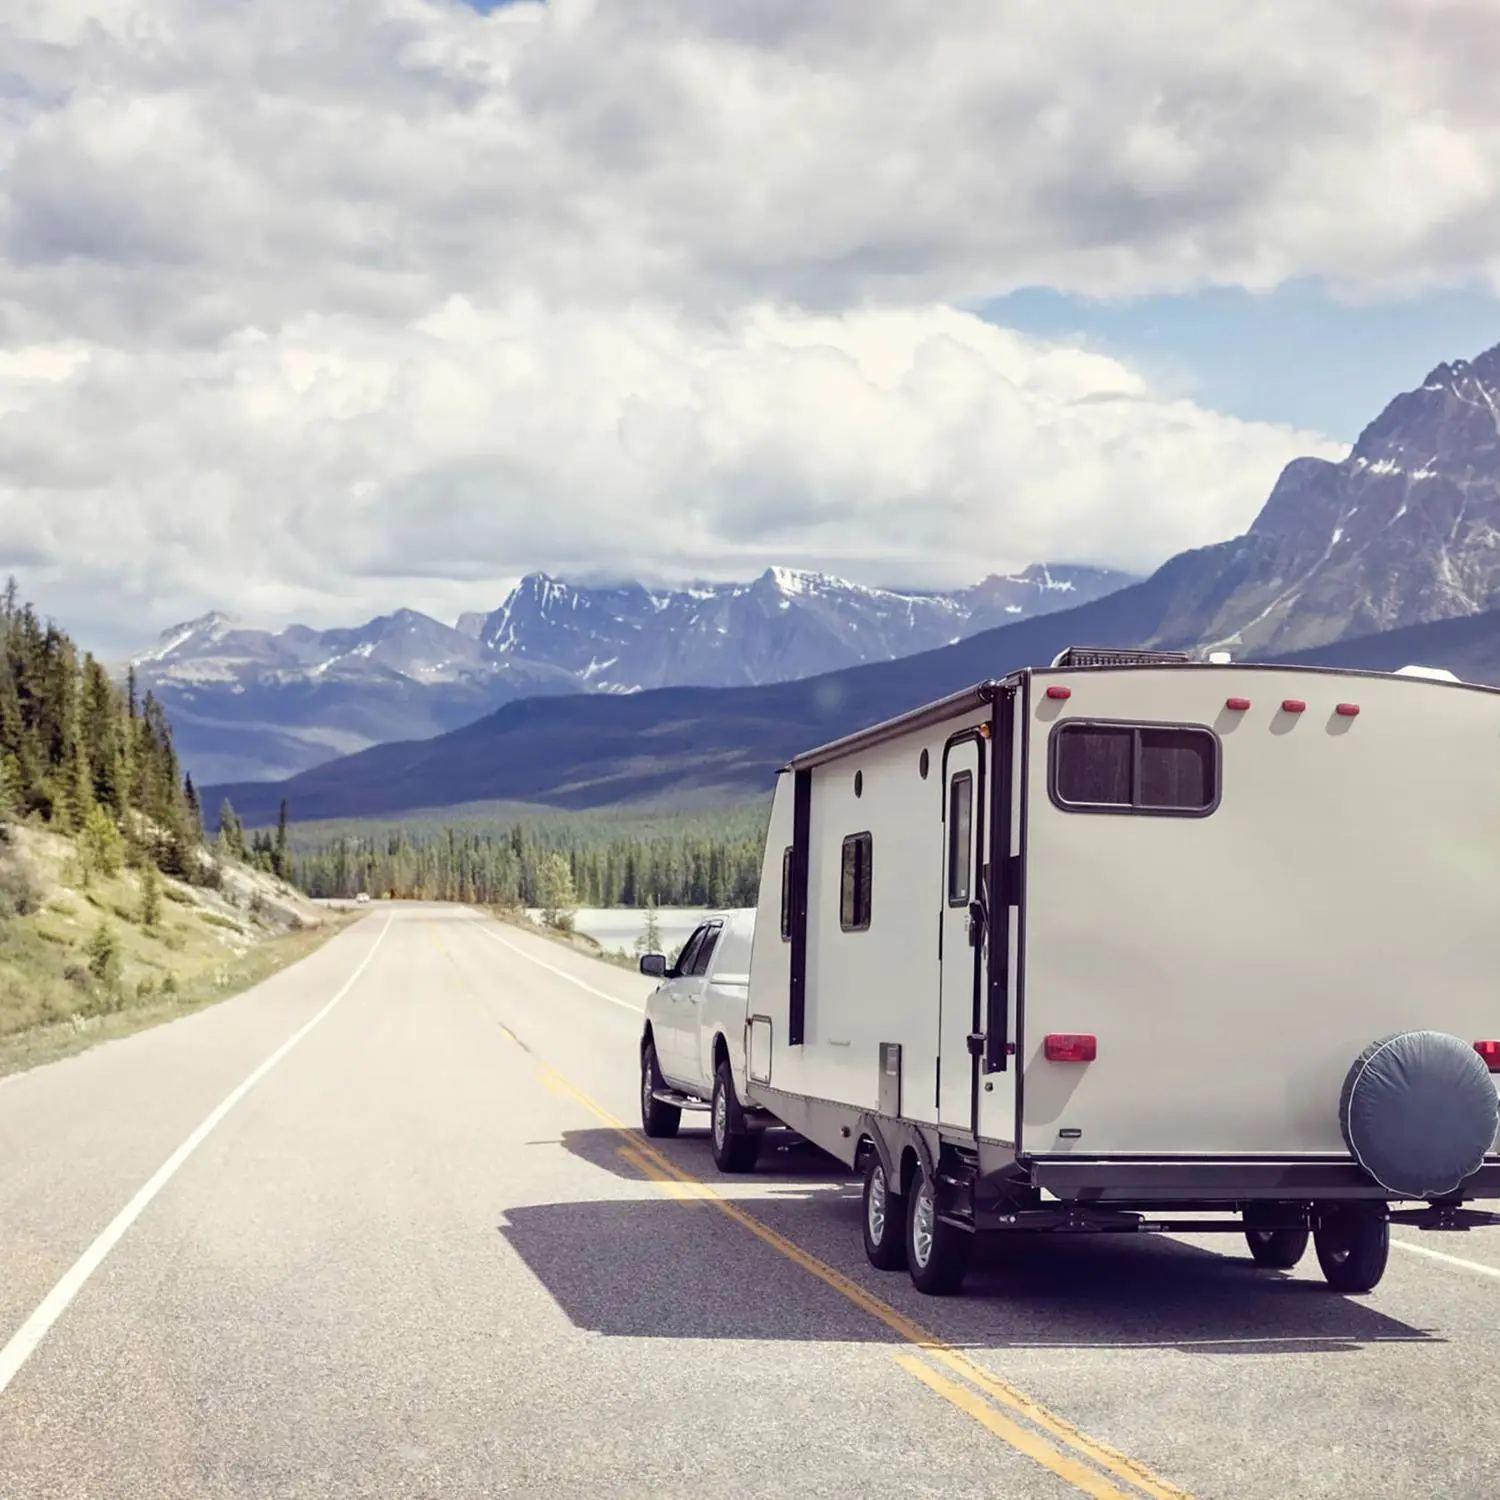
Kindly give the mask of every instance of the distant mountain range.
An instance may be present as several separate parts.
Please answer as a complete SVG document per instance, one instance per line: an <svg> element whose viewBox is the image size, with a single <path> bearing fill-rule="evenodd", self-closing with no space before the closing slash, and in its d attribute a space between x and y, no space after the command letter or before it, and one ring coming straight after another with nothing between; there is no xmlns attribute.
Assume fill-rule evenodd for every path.
<svg viewBox="0 0 1500 1500"><path fill-rule="evenodd" d="M1038 565L951 593L907 592L871 588L822 574L770 567L755 581L654 591L643 586L580 587L537 573L527 576L492 614L467 614L451 627L416 611L401 610L353 629L315 630L298 624L276 632L245 627L216 612L171 629L133 660L139 682L162 698L172 717L180 755L199 783L286 776L382 741L423 739L472 721L517 698L572 693L630 693L671 686L729 687L783 681L928 650L1009 620L1023 619L1096 598L1135 581L1130 575L1097 568Z"/></svg>
<svg viewBox="0 0 1500 1500"><path fill-rule="evenodd" d="M208 806L227 793L247 822L267 821L284 795L298 820L397 813L488 799L589 808L650 799L713 801L764 793L778 765L796 751L986 677L1046 662L1068 644L1230 649L1235 656L1388 669L1412 662L1448 667L1470 680L1500 682L1500 347L1473 360L1438 366L1418 388L1397 397L1365 430L1343 463L1304 459L1289 463L1249 531L1238 539L1178 555L1147 579L1081 604L967 636L955 645L772 685L716 691L680 687L618 696L531 697L426 743L377 746L274 785L240 784L210 789Z"/></svg>

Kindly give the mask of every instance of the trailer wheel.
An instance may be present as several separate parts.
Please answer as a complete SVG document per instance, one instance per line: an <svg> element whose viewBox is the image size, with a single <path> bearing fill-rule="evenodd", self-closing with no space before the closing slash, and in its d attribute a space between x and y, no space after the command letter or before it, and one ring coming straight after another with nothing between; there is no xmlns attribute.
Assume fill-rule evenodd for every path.
<svg viewBox="0 0 1500 1500"><path fill-rule="evenodd" d="M726 1173L743 1173L753 1170L759 1155L763 1132L747 1128L742 1109L736 1097L728 1061L721 1061L716 1071L711 1104L711 1144L714 1161L720 1171Z"/></svg>
<svg viewBox="0 0 1500 1500"><path fill-rule="evenodd" d="M641 1084L640 1093L642 1128L647 1138L669 1138L677 1135L681 1118L680 1107L667 1104L655 1098L655 1090L665 1086L657 1062L653 1040L647 1040L641 1049Z"/></svg>
<svg viewBox="0 0 1500 1500"><path fill-rule="evenodd" d="M1244 1213L1245 1237L1253 1259L1258 1265L1277 1270L1291 1270L1300 1262L1306 1251L1310 1237L1308 1229L1287 1227L1269 1228L1258 1227L1256 1221L1261 1215L1253 1205Z"/></svg>
<svg viewBox="0 0 1500 1500"><path fill-rule="evenodd" d="M901 1195L891 1190L888 1177L878 1151L871 1148L865 1170L863 1200L863 1238L867 1259L876 1269L889 1271L904 1269L907 1263L906 1225L907 1203Z"/></svg>
<svg viewBox="0 0 1500 1500"><path fill-rule="evenodd" d="M938 1214L935 1186L924 1169L918 1167L908 1198L906 1221L906 1248L909 1274L917 1290L929 1295L952 1295L959 1291L967 1271L971 1248L971 1234L941 1220Z"/></svg>
<svg viewBox="0 0 1500 1500"><path fill-rule="evenodd" d="M1341 1206L1324 1211L1313 1236L1316 1253L1327 1283L1336 1293L1357 1295L1371 1291L1383 1277L1389 1254L1389 1223L1382 1214L1360 1206Z"/></svg>

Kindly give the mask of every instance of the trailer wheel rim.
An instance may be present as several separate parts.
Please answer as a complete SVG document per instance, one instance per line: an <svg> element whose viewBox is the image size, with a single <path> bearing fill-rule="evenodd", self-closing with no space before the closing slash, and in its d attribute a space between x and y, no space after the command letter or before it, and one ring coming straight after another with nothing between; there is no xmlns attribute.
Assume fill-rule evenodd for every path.
<svg viewBox="0 0 1500 1500"><path fill-rule="evenodd" d="M915 1196L913 1216L912 1253L918 1267L925 1268L931 1257L933 1245L934 1215L933 1202L930 1187L924 1179Z"/></svg>
<svg viewBox="0 0 1500 1500"><path fill-rule="evenodd" d="M726 1092L722 1086L715 1091L713 1110L713 1129L715 1142L722 1148L727 1133L727 1101Z"/></svg>
<svg viewBox="0 0 1500 1500"><path fill-rule="evenodd" d="M887 1192L883 1167L877 1163L872 1170L869 1188L867 1211L868 1227L872 1244L879 1246L883 1243L886 1229L887 1205Z"/></svg>

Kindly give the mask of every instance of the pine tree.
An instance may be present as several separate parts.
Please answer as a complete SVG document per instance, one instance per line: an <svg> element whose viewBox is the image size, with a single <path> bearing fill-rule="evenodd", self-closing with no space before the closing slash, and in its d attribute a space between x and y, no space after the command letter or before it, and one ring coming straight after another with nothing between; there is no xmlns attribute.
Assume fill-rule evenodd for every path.
<svg viewBox="0 0 1500 1500"><path fill-rule="evenodd" d="M275 841L272 851L271 869L278 878L285 878L287 869L288 847L288 804L286 799L281 799L279 807L278 820Z"/></svg>

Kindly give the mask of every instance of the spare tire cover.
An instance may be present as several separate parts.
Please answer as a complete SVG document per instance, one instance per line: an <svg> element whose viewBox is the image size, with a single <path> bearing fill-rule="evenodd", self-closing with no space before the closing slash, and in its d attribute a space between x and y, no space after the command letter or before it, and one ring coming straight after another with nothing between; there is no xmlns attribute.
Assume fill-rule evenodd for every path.
<svg viewBox="0 0 1500 1500"><path fill-rule="evenodd" d="M1360 1165L1384 1188L1400 1197L1421 1198L1450 1194L1479 1167L1495 1143L1500 1110L1494 1079L1472 1046L1452 1036L1429 1030L1396 1033L1371 1044L1353 1065L1345 1081L1340 1101L1340 1122L1346 1143Z"/></svg>

